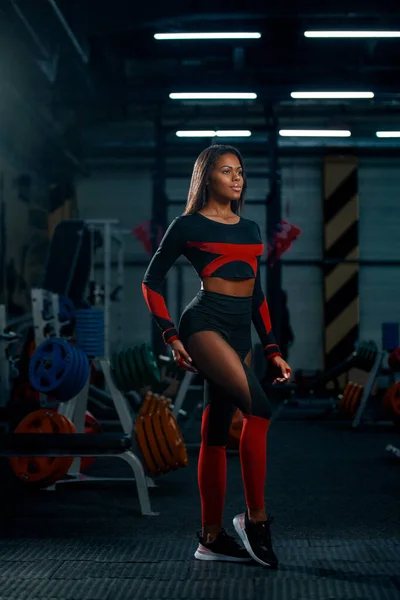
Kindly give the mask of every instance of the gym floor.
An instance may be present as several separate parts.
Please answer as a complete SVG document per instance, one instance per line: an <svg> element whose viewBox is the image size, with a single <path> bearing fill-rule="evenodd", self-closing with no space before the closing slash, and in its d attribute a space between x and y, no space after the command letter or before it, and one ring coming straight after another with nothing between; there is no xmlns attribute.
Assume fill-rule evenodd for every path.
<svg viewBox="0 0 400 600"><path fill-rule="evenodd" d="M206 563L193 559L196 542L195 533L199 528L199 501L196 478L197 452L189 450L190 467L157 479L158 487L150 490L153 510L161 512L158 517L141 517L134 484L48 491L10 502L2 523L0 542L0 599L76 599L127 600L132 598L165 599L299 599L400 599L400 463L385 453L387 443L399 445L399 433L365 427L353 432L347 425L329 422L277 420L270 429L268 443L267 509L275 518L272 532L280 564L279 571L270 571L256 564ZM225 516L225 527L232 533L231 518L245 508L238 455L231 453L228 460L228 489ZM91 469L91 474L129 475L128 469L120 459L99 459ZM192 434L198 436L198 421Z"/></svg>

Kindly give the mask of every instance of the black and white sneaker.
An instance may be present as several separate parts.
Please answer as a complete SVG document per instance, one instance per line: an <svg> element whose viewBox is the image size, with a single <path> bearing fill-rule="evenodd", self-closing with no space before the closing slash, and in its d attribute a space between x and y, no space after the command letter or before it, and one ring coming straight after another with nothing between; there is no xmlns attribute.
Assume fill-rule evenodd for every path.
<svg viewBox="0 0 400 600"><path fill-rule="evenodd" d="M253 559L262 565L275 569L278 567L278 560L273 550L270 529L270 525L273 521L273 517L268 516L267 521L256 523L252 523L248 518L247 512L235 516L233 520L234 527L237 533L240 537L247 551Z"/></svg>
<svg viewBox="0 0 400 600"><path fill-rule="evenodd" d="M209 561L246 562L248 562L252 560L248 553L232 536L228 535L224 529L222 529L214 541L210 543L205 542L202 536L198 533L199 545L194 555L196 559L200 560Z"/></svg>

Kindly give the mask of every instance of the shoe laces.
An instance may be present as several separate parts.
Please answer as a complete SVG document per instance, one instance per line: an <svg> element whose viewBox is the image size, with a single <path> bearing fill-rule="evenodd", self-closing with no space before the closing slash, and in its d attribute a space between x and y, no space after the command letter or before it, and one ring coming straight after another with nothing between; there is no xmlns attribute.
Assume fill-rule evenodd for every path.
<svg viewBox="0 0 400 600"><path fill-rule="evenodd" d="M213 543L219 538L221 540L232 547L237 548L235 549L240 548L240 545L234 537L228 534L224 528L222 528L219 533L215 539ZM199 541L204 543L205 541L200 532L198 532L197 535Z"/></svg>
<svg viewBox="0 0 400 600"><path fill-rule="evenodd" d="M235 549L240 548L240 545L236 539L232 536L228 534L224 528L222 528L220 532L219 537L225 541L225 543L226 543L235 548Z"/></svg>

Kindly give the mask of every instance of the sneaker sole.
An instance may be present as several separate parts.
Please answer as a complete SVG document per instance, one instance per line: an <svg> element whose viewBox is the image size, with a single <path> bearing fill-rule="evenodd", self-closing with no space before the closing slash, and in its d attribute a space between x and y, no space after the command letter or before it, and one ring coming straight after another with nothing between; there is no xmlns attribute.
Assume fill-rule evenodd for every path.
<svg viewBox="0 0 400 600"><path fill-rule="evenodd" d="M253 559L249 558L239 558L226 555L223 555L211 552L205 548L203 550L199 547L195 552L194 556L197 560L208 561L218 561L243 563L244 562L249 562Z"/></svg>
<svg viewBox="0 0 400 600"><path fill-rule="evenodd" d="M233 520L233 524L236 531L243 543L246 549L252 558L261 565L266 566L272 568L277 568L277 565L272 565L260 559L254 552L250 544L245 530L241 525L241 515L237 515ZM244 515L242 519L244 522Z"/></svg>

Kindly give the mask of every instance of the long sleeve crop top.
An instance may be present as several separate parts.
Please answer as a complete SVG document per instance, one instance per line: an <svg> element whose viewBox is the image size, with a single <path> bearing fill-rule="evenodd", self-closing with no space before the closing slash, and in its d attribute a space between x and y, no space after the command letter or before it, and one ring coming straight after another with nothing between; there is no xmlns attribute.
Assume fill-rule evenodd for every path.
<svg viewBox="0 0 400 600"><path fill-rule="evenodd" d="M255 278L252 305L252 321L268 358L281 355L273 334L268 306L262 289L260 273L260 262L264 248L259 227L256 222L242 217L238 223L232 225L216 222L198 213L187 215L180 215L171 222L148 266L143 279L142 286L143 294L148 307L162 333L164 341L167 344L178 338L178 333L168 311L162 292L162 284L167 273L179 256L184 255L195 269L201 279L208 277L235 278Z"/></svg>

